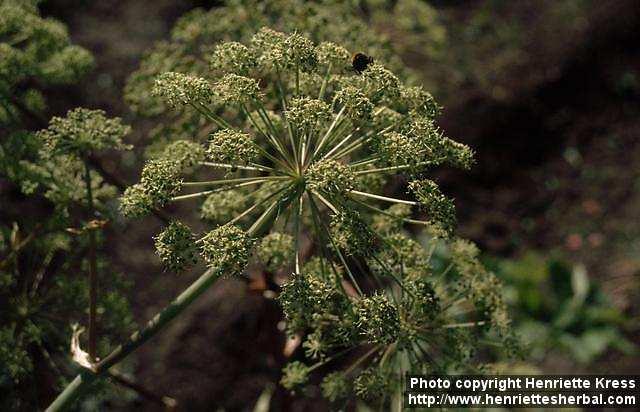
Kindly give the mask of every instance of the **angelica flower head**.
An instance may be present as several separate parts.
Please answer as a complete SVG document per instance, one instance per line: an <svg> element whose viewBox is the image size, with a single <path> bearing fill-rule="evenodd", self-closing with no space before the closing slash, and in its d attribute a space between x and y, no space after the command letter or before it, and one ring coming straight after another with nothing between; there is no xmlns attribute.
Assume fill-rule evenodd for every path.
<svg viewBox="0 0 640 412"><path fill-rule="evenodd" d="M109 149L127 149L131 147L123 143L122 138L129 133L130 127L122 124L120 118L107 118L103 110L92 110L79 108L68 111L66 117L52 117L48 128L38 132L38 137L43 140L48 150L55 154L74 153L83 157L94 151Z"/></svg>
<svg viewBox="0 0 640 412"><path fill-rule="evenodd" d="M182 145L145 165L140 183L123 198L123 212L133 215L171 203L190 203L212 229L193 236L205 263L237 275L242 272L253 255L269 270L291 269L293 273L278 297L286 317L288 333L307 334L303 347L310 358L327 363L335 351L368 346L371 354L380 357L387 351L392 366L405 356L425 356L414 344L418 336L441 348L468 323L459 321L459 291L489 320L468 320L472 328L489 323L497 327L503 307L496 294L489 296L472 275L463 276L456 291L448 285L450 273L432 280L433 269L430 260L438 237L454 236L455 216L454 206L433 181L424 178L431 168L442 165L467 166L471 149L446 137L436 126L437 105L426 91L404 85L392 71L377 62L357 73L341 63L347 54L339 45L324 43L318 47L300 33L287 34L263 27L247 44L227 43L215 47L213 65L218 77L210 80L210 104L199 98L182 99L181 112L201 116L203 135L211 136L201 151ZM357 370L356 392L370 397L376 386L400 375L400 369L385 365L385 369ZM293 363L286 368L282 383L291 390L305 384L313 367ZM408 226L427 229L432 236L428 248L407 235ZM385 181L409 182L401 196L384 192ZM460 366L466 346L445 356L447 362ZM330 397L337 397L343 388L339 381L329 381L325 386ZM464 273L480 271L475 258L463 259L462 255L451 260L468 262ZM166 92L158 91L172 105L175 85L168 84ZM245 54L249 66L243 67L230 61ZM495 277L483 275L495 290L499 290ZM194 89L183 94L197 96Z"/></svg>

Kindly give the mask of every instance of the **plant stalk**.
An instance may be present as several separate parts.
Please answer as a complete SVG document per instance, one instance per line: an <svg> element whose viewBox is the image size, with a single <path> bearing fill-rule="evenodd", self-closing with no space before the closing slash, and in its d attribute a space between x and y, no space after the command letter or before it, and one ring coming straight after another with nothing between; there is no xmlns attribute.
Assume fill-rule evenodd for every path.
<svg viewBox="0 0 640 412"><path fill-rule="evenodd" d="M89 337L88 352L93 363L97 358L97 287L98 289L97 274L96 237L95 228L91 227L90 222L95 216L95 212L92 188L91 183L90 169L88 161L85 161L85 180L88 212L89 218L88 226L89 236L89 318L88 333Z"/></svg>
<svg viewBox="0 0 640 412"><path fill-rule="evenodd" d="M95 380L108 376L108 369L117 364L158 333L161 329L182 312L211 286L221 276L221 270L217 268L209 268L193 283L172 302L148 322L146 326L133 333L128 340L113 351L101 361L96 364L92 370L87 369L81 372L48 407L45 411L50 412L64 411L71 407L72 403L80 397Z"/></svg>

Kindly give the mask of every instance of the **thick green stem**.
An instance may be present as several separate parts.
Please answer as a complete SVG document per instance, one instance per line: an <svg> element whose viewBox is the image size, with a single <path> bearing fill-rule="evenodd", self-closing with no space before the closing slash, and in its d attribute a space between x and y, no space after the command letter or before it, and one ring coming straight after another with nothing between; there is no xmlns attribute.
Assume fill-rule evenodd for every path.
<svg viewBox="0 0 640 412"><path fill-rule="evenodd" d="M47 412L63 411L69 408L75 400L79 398L94 381L108 376L107 372L113 366L117 364L155 335L172 320L181 313L213 284L222 274L221 270L217 268L210 268L184 291L171 303L160 312L141 329L132 334L130 338L100 362L96 364L93 371L87 369L80 373L53 402L47 409Z"/></svg>

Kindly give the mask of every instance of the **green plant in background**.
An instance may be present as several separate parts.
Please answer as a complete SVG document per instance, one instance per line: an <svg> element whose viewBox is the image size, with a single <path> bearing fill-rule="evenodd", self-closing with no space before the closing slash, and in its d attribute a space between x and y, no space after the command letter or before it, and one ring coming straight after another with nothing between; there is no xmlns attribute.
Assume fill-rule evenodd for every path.
<svg viewBox="0 0 640 412"><path fill-rule="evenodd" d="M513 309L514 326L524 342L531 348L531 359L539 361L551 356L568 353L576 363L583 365L590 364L607 351L613 349L629 355L637 352L637 348L624 336L629 326L629 319L613 306L598 284L590 280L584 267L579 265L572 267L562 260L554 258L545 258L538 254L532 252L517 260L501 260L489 263L505 283L505 295L509 304Z"/></svg>
<svg viewBox="0 0 640 412"><path fill-rule="evenodd" d="M73 322L84 322L87 310L91 308L91 318L100 320L100 334L92 333L92 353L106 352L112 339L119 339L132 322L128 304L121 291L129 286L127 281L113 271L96 253L103 240L101 228L114 212L113 200L117 193L89 164L89 156L118 142L128 129L116 119L107 119L102 112L77 109L66 119L54 118L50 130L39 135L32 130L46 126L47 107L43 90L75 82L94 65L92 57L86 50L71 44L65 26L56 20L39 17L36 1L6 1L0 3L0 128L3 132L0 144L0 180L2 184L2 212L0 216L0 390L0 407L4 410L37 410L67 382L67 377L79 369L69 358ZM106 280L99 295L87 282L87 273L100 274ZM99 397L110 396L101 388Z"/></svg>
<svg viewBox="0 0 640 412"><path fill-rule="evenodd" d="M477 371L476 350L486 344L512 344L508 318L500 296L499 282L478 263L476 247L459 239L450 243L451 262L436 273L429 260L438 242L448 243L455 225L454 205L425 174L431 168L445 164L468 168L472 162L471 149L444 136L433 122L440 109L427 91L403 85L391 71L374 62L361 71L351 68L350 52L335 43L324 42L317 45L298 33L287 34L263 27L248 43L224 42L211 48L210 69L213 80L172 71L157 76L153 92L182 113L196 112L211 123L200 126L208 135L208 142L177 140L144 166L140 182L126 190L120 206L125 216L138 217L175 202L200 204L200 216L213 224L213 230L197 235L183 222L175 221L155 238L158 256L171 270L186 270L200 260L209 269L158 316L120 348L92 368L99 375L115 365L177 315L219 277L241 275L254 253L266 266L293 271L280 296L290 334L303 336L303 346L310 364L294 361L284 369L282 384L293 391L305 385L311 372L329 363L341 372L326 376L323 386L326 397L335 401L349 393L382 404L399 401L400 382L405 372ZM81 374L52 406L52 411L70 402L97 374ZM427 229L431 236L426 249L403 232L405 224ZM381 195L386 182L404 184L414 201ZM301 244L308 239L314 243L312 255L303 256ZM344 386L352 377L355 386L348 391ZM426 212L426 221L413 217Z"/></svg>

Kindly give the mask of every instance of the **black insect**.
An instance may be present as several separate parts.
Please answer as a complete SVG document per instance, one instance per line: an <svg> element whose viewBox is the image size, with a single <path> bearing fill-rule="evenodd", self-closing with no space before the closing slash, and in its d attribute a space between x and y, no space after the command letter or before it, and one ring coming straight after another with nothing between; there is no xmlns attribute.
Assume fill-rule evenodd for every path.
<svg viewBox="0 0 640 412"><path fill-rule="evenodd" d="M373 58L362 53L355 53L352 58L352 66L354 70L358 73L362 73L368 66L368 65L373 63Z"/></svg>

